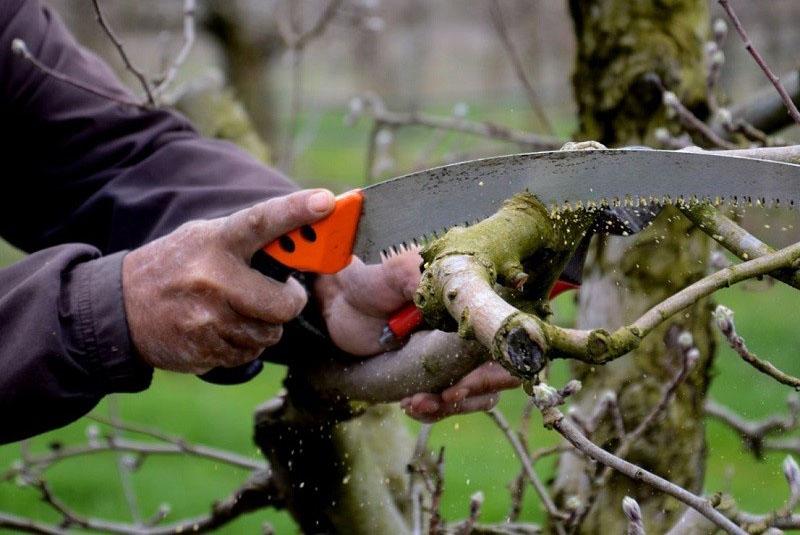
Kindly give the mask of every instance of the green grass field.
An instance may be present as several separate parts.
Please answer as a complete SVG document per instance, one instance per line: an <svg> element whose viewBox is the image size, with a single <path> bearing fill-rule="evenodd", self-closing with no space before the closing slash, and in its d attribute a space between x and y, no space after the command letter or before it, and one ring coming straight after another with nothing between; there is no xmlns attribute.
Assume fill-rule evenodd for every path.
<svg viewBox="0 0 800 535"><path fill-rule="evenodd" d="M130 421L150 424L194 441L258 457L251 440L253 408L278 390L283 370L273 366L251 383L238 387L214 387L189 376L157 372L152 388L142 394L119 396L123 416ZM443 508L446 518L457 519L466 515L470 495L480 489L487 495L482 519L494 522L503 518L510 504L506 486L519 469L510 447L486 415L478 414L448 419L434 426L432 446L446 446L446 478ZM162 502L172 506L171 520L205 512L213 500L227 495L245 477L242 471L214 463L186 458L149 457L133 478L144 516L150 516ZM798 294L778 285L764 292L751 292L736 288L717 293L717 300L735 309L737 325L751 349L790 373L800 373L798 358L800 309ZM770 455L763 461L756 461L743 452L737 437L717 424L708 425L709 438L707 491L730 490L747 510L764 511L783 503L787 489L780 470L781 455ZM329 112L318 118L319 135L298 160L298 175L308 177L307 184L327 184L339 190L361 183L367 124L351 129L341 128L341 113ZM82 513L128 521L114 456L104 455L62 463L48 474L57 493ZM789 390L755 373L726 347L719 350L711 396L753 419L781 408ZM4 482L0 486L0 510L47 520L57 520L50 510L41 504L32 490ZM263 520L271 522L279 534L295 532L288 515L267 510L244 517L222 531L228 533L256 533ZM66 444L85 441L89 421L83 420L33 440L33 448L40 450L55 441ZM428 132L411 131L398 135L398 144L407 156L400 161L407 165L430 140ZM521 391L504 394L500 407L513 422L517 420L525 400ZM533 447L554 443L556 436L534 421L530 438ZM0 446L0 468L9 466L19 454L19 445ZM529 491L523 518L540 519L539 506ZM574 311L569 295L557 300L558 316L567 319ZM497 116L519 122L524 119L508 109L499 111L485 110L481 117ZM0 262L7 263L20 256L0 246ZM543 477L547 477L553 467L545 463L539 466ZM554 375L562 380L567 376L562 366ZM460 147L477 146L477 140L466 140ZM104 415L108 408L102 403L96 411ZM570 124L563 124L559 130L569 132ZM438 148L437 155L448 149ZM450 143L463 143L453 138Z"/></svg>

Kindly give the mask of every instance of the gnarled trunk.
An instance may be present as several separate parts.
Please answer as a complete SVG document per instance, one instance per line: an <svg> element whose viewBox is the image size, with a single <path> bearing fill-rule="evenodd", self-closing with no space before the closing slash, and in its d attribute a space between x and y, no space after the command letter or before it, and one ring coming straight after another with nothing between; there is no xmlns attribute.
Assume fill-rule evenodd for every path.
<svg viewBox="0 0 800 535"><path fill-rule="evenodd" d="M579 107L580 130L576 138L597 140L609 146L651 144L656 127L670 127L661 107L661 92L651 75L655 75L686 104L702 116L706 110L702 47L709 23L706 0L570 0L578 46L573 82ZM633 238L598 237L593 244L580 294L579 328L617 327L630 322L654 304L705 275L709 241L675 210L665 209L650 228ZM627 459L697 493L702 488L705 460L705 441L701 407L710 381L708 372L714 349L708 300L703 300L673 319L691 332L702 357L689 379L679 388L663 419L651 428L632 448ZM630 355L604 366L574 365L575 376L583 382L583 389L574 401L579 414L587 415L605 391L615 392L628 430L633 429L658 401L662 388L676 373L677 361L666 349L663 340L669 321ZM630 495L640 503L649 533L663 533L676 521L682 508L681 504L617 473L590 499L587 474L592 470L583 459L568 453L561 458L553 485L562 503L589 507L582 533L623 533L627 524L621 506L623 496ZM615 445L611 426L603 425L593 439L612 451Z"/></svg>

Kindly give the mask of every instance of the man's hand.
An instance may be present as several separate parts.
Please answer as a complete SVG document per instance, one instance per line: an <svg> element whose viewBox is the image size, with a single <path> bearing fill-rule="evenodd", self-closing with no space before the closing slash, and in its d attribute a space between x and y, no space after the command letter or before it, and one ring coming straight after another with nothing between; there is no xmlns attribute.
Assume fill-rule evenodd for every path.
<svg viewBox="0 0 800 535"><path fill-rule="evenodd" d="M249 262L255 251L287 232L306 224L314 223L332 212L334 196L326 190L306 190L269 200L224 218L187 223L168 235L128 253L123 262L123 293L129 329L133 343L143 359L153 367L198 374L219 366L234 366L254 360L267 347L277 343L282 333L281 325L297 316L306 304L306 294L300 283L290 278L285 284L275 281L250 268Z"/></svg>
<svg viewBox="0 0 800 535"><path fill-rule="evenodd" d="M386 350L380 346L379 339L386 321L391 314L410 300L419 282L421 257L415 252L409 252L387 258L381 265L365 265L357 259L343 271L335 275L319 277L315 284L315 293L332 339L339 348L354 355L372 355ZM521 382L496 363L487 363L463 377L458 383L439 394L419 393L402 401L401 405L408 415L418 420L430 422L455 414L491 409L497 402L500 390L518 387Z"/></svg>
<svg viewBox="0 0 800 535"><path fill-rule="evenodd" d="M499 400L499 391L507 389L516 388L521 384L520 380L512 375L496 362L487 362L466 375L453 386L441 392L441 394L418 393L401 401L401 407L407 415L422 422L430 423L451 415L465 413L491 410Z"/></svg>

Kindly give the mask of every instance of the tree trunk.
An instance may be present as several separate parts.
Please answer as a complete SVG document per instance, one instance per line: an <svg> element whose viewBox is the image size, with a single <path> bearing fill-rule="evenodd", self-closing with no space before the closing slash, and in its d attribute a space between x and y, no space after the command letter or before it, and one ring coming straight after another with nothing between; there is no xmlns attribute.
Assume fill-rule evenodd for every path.
<svg viewBox="0 0 800 535"><path fill-rule="evenodd" d="M258 10L246 2L227 0L213 0L206 5L206 16L203 21L204 27L218 39L225 59L226 78L236 93L254 124L257 132L271 147L276 147L278 118L276 100L270 77L272 64L283 50L284 46L271 12L266 12L269 17L264 16L264 10Z"/></svg>
<svg viewBox="0 0 800 535"><path fill-rule="evenodd" d="M576 138L597 140L609 146L650 144L656 127L671 127L661 107L661 93L650 75L654 74L689 107L702 116L706 111L702 48L708 27L707 0L570 0L578 48L573 84L579 108L580 130ZM664 209L652 227L633 238L598 237L593 244L580 294L579 328L609 327L616 328L633 320L656 303L703 276L711 244L673 209ZM629 460L697 493L702 489L705 464L705 441L701 407L710 382L709 369L714 352L709 301L703 300L673 320L691 332L702 356L688 380L679 389L665 416L640 439L627 456ZM663 343L669 321L630 355L601 367L574 365L574 373L584 386L574 404L580 416L590 413L600 396L609 390L616 393L628 431L632 430L659 400L663 386L676 374L680 364ZM624 495L632 496L640 503L648 532L663 533L676 521L683 507L677 502L617 473L593 495L587 474L596 469L575 455L566 454L560 459L553 485L562 506L589 507L581 533L624 533L626 524L621 505ZM610 425L602 425L592 439L611 451L617 446Z"/></svg>

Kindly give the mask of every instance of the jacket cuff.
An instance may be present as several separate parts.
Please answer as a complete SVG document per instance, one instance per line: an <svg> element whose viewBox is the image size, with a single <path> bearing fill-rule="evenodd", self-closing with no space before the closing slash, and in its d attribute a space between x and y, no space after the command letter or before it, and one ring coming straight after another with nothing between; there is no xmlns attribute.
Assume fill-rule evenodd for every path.
<svg viewBox="0 0 800 535"><path fill-rule="evenodd" d="M127 251L122 251L76 265L71 274L73 287L71 308L76 315L75 327L78 341L82 347L87 370L91 376L97 378L99 388L103 393L124 392L136 392L146 389L152 381L153 369L141 360L133 348L128 329L124 306L122 288L122 261Z"/></svg>

